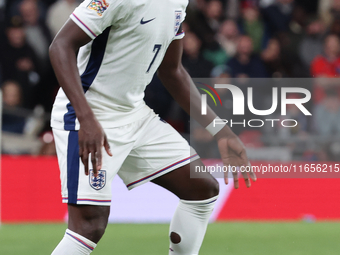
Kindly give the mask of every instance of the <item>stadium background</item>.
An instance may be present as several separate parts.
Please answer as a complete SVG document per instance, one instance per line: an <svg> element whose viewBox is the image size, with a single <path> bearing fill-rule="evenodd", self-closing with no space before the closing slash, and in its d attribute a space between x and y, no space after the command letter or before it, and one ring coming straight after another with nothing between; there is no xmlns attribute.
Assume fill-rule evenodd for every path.
<svg viewBox="0 0 340 255"><path fill-rule="evenodd" d="M9 254L19 237L20 230L32 234L30 244L22 242L23 248L43 237L39 231L52 231L56 225L48 224L46 229L33 230L42 223L61 223L67 219L66 206L61 203L59 176L53 138L49 125L49 118L52 105L58 86L48 59L48 47L52 39L79 1L73 0L0 0L0 80L3 97L2 153L0 187L0 219L3 224L0 228L0 253ZM340 0L334 0L209 0L191 0L188 7L186 21L183 27L185 31L183 64L192 77L201 78L211 77L264 78L315 78L319 77L336 78L340 75ZM247 237L257 254L268 254L256 244L266 243L268 252L281 254L335 254L339 248L332 238L339 235L340 205L340 187L337 179L307 178L303 179L260 179L249 191L242 185L239 190L233 190L232 185L226 186L221 183L221 194L211 221L228 222L222 225L214 224L210 227L220 235L226 235L233 244L222 244L224 248L218 248L212 240L219 239L208 232L207 248L203 254L225 254L228 249L233 254L253 254L249 248L250 253L242 253L242 249L248 251L237 237ZM305 163L318 162L337 162L340 156L340 87L336 84L328 87L314 86L310 88L313 98L309 107L313 112L313 118L288 132L279 131L278 139L268 139L271 134L266 130L251 132L247 130L235 130L252 153L256 151L263 155L271 151L271 160ZM154 185L148 184L128 193L119 179L115 179L113 187L113 203L109 221L116 223L168 223L178 200ZM175 104L156 76L147 89L145 99L150 106L188 139L189 117ZM289 237L301 244L287 253L280 242L291 241ZM64 230L64 224L50 241L47 251L54 248ZM200 152L207 164L211 164L218 155ZM123 232L126 239L133 238L132 232ZM317 242L324 247L322 251L314 246ZM312 239L303 239L311 233L315 234ZM259 153L252 157L255 164ZM145 224L146 229L158 228ZM292 110L292 116L302 117ZM302 246L313 247L306 251ZM234 231L234 235L228 235L228 231ZM238 252L235 246L241 246ZM143 230L137 238L144 234Z"/></svg>

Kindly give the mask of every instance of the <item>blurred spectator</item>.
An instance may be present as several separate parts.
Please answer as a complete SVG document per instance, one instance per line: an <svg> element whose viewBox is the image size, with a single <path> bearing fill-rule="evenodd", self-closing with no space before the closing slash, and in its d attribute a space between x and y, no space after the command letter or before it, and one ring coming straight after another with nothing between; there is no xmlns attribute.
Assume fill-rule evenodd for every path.
<svg viewBox="0 0 340 255"><path fill-rule="evenodd" d="M220 22L222 21L223 17L223 6L221 1L217 0L211 0L207 2L205 12L205 17L208 24L212 30L212 31L217 32L219 28Z"/></svg>
<svg viewBox="0 0 340 255"><path fill-rule="evenodd" d="M202 3L202 9L198 10L190 17L189 14L187 20L189 25L194 33L199 37L202 42L204 48L215 48L216 44L215 37L220 25L223 20L223 5L221 1L217 0L209 0Z"/></svg>
<svg viewBox="0 0 340 255"><path fill-rule="evenodd" d="M22 92L20 86L17 82L13 81L7 81L0 87L2 88L3 96L3 101L4 105L10 107L14 107L21 106L22 100Z"/></svg>
<svg viewBox="0 0 340 255"><path fill-rule="evenodd" d="M323 1L319 1L318 10L318 16L321 18L325 25L327 25L327 26L331 24L333 20L332 20L333 18L330 11L332 7L333 1L334 0L321 0Z"/></svg>
<svg viewBox="0 0 340 255"><path fill-rule="evenodd" d="M213 49L204 49L203 52L203 57L214 65L214 66L221 65L225 64L226 62L229 58L225 52L221 47L216 44L216 47Z"/></svg>
<svg viewBox="0 0 340 255"><path fill-rule="evenodd" d="M276 39L270 39L267 45L266 49L263 50L261 54L261 58L265 65L267 71L270 77L277 77L275 78L281 77L285 77L286 73L282 64L281 57L281 47L279 41Z"/></svg>
<svg viewBox="0 0 340 255"><path fill-rule="evenodd" d="M313 60L316 56L322 54L323 50L323 41L325 36L325 32L326 30L324 24L319 20L315 19L310 21L306 28L306 34L300 45L299 51L300 53L300 57L302 61L306 67L309 67Z"/></svg>
<svg viewBox="0 0 340 255"><path fill-rule="evenodd" d="M5 2L4 0L0 0L0 48L3 48L4 46L6 36L5 33ZM1 72L0 70L0 83L3 79L2 78ZM1 66L0 69L1 70Z"/></svg>
<svg viewBox="0 0 340 255"><path fill-rule="evenodd" d="M219 31L217 35L217 39L222 48L224 49L228 57L233 57L236 53L237 49L237 45L239 38L239 31L236 23L232 20L225 20L221 25Z"/></svg>
<svg viewBox="0 0 340 255"><path fill-rule="evenodd" d="M212 69L211 74L210 76L216 80L216 83L219 83L220 79L225 78L230 78L229 72L228 71L228 67L225 65L219 65L217 66L216 66Z"/></svg>
<svg viewBox="0 0 340 255"><path fill-rule="evenodd" d="M256 87L253 92L253 104L256 109L262 109L263 105L263 96L259 96L263 90L263 84L260 79L255 80L250 78L264 78L268 77L266 69L262 61L257 54L253 53L253 46L252 39L248 36L244 35L240 37L237 47L237 52L235 56L227 62L228 69L226 70L232 78L237 78L239 79L234 79L232 84L240 88L243 92L243 94L247 94L247 87ZM255 118L254 114L251 113L247 107L245 113L245 114L241 116L233 115L233 120L238 123L242 123L244 119L248 119ZM239 124L232 127L232 129L236 134L240 134L253 128Z"/></svg>
<svg viewBox="0 0 340 255"><path fill-rule="evenodd" d="M334 34L340 37L340 18L336 18L338 19L334 19L334 20L330 27L330 33L333 34Z"/></svg>
<svg viewBox="0 0 340 255"><path fill-rule="evenodd" d="M213 67L212 63L204 59L201 53L201 48L202 44L198 37L193 33L189 32L190 33L186 33L186 35L183 40L183 54L182 63L190 75L194 78L206 78L210 77L210 73Z"/></svg>
<svg viewBox="0 0 340 255"><path fill-rule="evenodd" d="M292 13L292 19L289 26L288 31L284 32L277 33L277 37L280 43L281 47L281 52L282 64L286 73L287 77L297 77L297 78L310 76L309 67L305 66L300 58L300 45L305 36L304 31L305 24L308 17L305 10L299 6L295 6Z"/></svg>
<svg viewBox="0 0 340 255"><path fill-rule="evenodd" d="M230 58L229 54L225 51L224 46L226 45L221 45L220 39L223 40L223 39L227 40L227 38L222 38L224 37L220 35L220 31L215 37L214 41L208 46L204 47L204 44L202 48L203 57L210 62L215 66L221 65L225 64L228 59L230 59ZM235 28L238 32L235 22L231 22L235 24ZM229 42L223 41L227 44ZM228 32L232 33L232 30ZM220 28L222 27L221 25Z"/></svg>
<svg viewBox="0 0 340 255"><path fill-rule="evenodd" d="M242 13L242 18L240 22L241 32L242 32L252 38L254 51L255 53L259 53L262 49L268 39L268 36L266 35L265 26L264 22L261 20L260 15L258 8L251 5L247 5L243 8Z"/></svg>
<svg viewBox="0 0 340 255"><path fill-rule="evenodd" d="M41 139L42 144L39 152L39 155L48 156L56 156L56 149L53 134L51 131L46 131L48 132L43 133L40 139Z"/></svg>
<svg viewBox="0 0 340 255"><path fill-rule="evenodd" d="M324 1L322 0L294 0L295 4L300 6L304 9L305 9L307 13L314 16L317 15L319 4L320 1Z"/></svg>
<svg viewBox="0 0 340 255"><path fill-rule="evenodd" d="M319 3L319 10L318 12L319 16L327 26L329 26L333 23L334 19L336 19L340 18L340 0L320 0Z"/></svg>
<svg viewBox="0 0 340 255"><path fill-rule="evenodd" d="M22 92L19 84L13 81L7 81L2 85L3 101L3 107L2 126L2 130L5 131L15 133L23 133L24 128L25 124L25 118L21 116L15 116L15 112L19 111L22 104Z"/></svg>
<svg viewBox="0 0 340 255"><path fill-rule="evenodd" d="M246 77L255 78L261 78L268 77L268 75L264 65L260 58L253 52L253 44L252 39L248 36L241 36L238 43L237 48L237 52L235 56L228 61L227 65L230 69L230 73L231 77L238 78Z"/></svg>
<svg viewBox="0 0 340 255"><path fill-rule="evenodd" d="M19 16L20 14L20 6L25 0L9 0L11 1L7 1L7 5L6 9L8 10L7 18L9 18L9 19L15 16ZM39 12L39 20L40 22L44 22L46 17L46 12L47 10L46 3L48 3L51 1L56 1L54 0L30 0L33 1L38 6Z"/></svg>
<svg viewBox="0 0 340 255"><path fill-rule="evenodd" d="M79 4L77 0L59 0L51 6L47 14L47 23L49 28L52 35L52 37L54 37L67 20L74 10L78 5Z"/></svg>
<svg viewBox="0 0 340 255"><path fill-rule="evenodd" d="M202 10L205 8L206 0L193 0L195 1L190 1L190 2L187 8L187 11L190 11L191 9Z"/></svg>
<svg viewBox="0 0 340 255"><path fill-rule="evenodd" d="M276 33L285 32L289 30L289 24L291 20L293 11L293 6L294 0L276 0L276 2L272 4L267 7L263 8L262 12L265 20L269 26L271 35L275 35Z"/></svg>
<svg viewBox="0 0 340 255"><path fill-rule="evenodd" d="M337 92L332 89L327 89L325 97L320 103L321 104L316 105L314 113L314 123L316 131L321 135L328 136L336 134L340 134L340 102Z"/></svg>
<svg viewBox="0 0 340 255"><path fill-rule="evenodd" d="M275 3L276 0L259 0L259 5L261 8L265 8Z"/></svg>
<svg viewBox="0 0 340 255"><path fill-rule="evenodd" d="M227 0L225 5L225 9L226 17L229 19L233 19L235 20L239 18L240 1L238 0Z"/></svg>
<svg viewBox="0 0 340 255"><path fill-rule="evenodd" d="M0 60L2 72L4 80L14 80L18 81L25 96L23 100L23 107L31 107L35 104L32 101L33 95L32 97L33 88L38 82L40 78L39 74L38 61L34 51L32 49L26 42L25 33L19 19L13 19L13 21L7 29L6 32L7 37L7 41L4 46L0 50L1 54Z"/></svg>
<svg viewBox="0 0 340 255"><path fill-rule="evenodd" d="M20 13L23 19L24 25L27 41L31 46L34 50L40 61L43 66L40 68L45 68L49 62L48 52L48 48L51 42L51 38L50 33L45 23L39 20L39 9L36 0L23 0L20 6Z"/></svg>
<svg viewBox="0 0 340 255"><path fill-rule="evenodd" d="M332 78L339 77L340 71L340 42L339 38L335 35L330 35L326 37L324 45L324 53L316 57L313 61L311 67L311 75L314 77L319 78L317 77ZM336 93L336 94L340 96L340 88L338 83L332 84L331 80L327 79L323 79L314 85L314 89L313 98L315 103L319 103L325 98L326 94L326 90L334 88Z"/></svg>
<svg viewBox="0 0 340 255"><path fill-rule="evenodd" d="M39 13L38 2L35 0L23 0L20 5L20 12L22 16L24 23L24 27L27 39L27 41L31 46L34 50L38 58L39 62L40 80L36 87L35 86L36 93L34 94L35 98L34 97L35 104L41 104L46 108L44 109L50 110L52 105L53 99L54 94L55 96L56 84L54 74L52 68L50 64L48 52L48 48L51 42L51 38L49 30L46 25L45 22L39 19L40 14Z"/></svg>
<svg viewBox="0 0 340 255"><path fill-rule="evenodd" d="M309 15L306 10L302 6L298 5L294 5L294 9L293 7L291 22L289 24L289 30L297 34L303 34L303 33L308 21Z"/></svg>

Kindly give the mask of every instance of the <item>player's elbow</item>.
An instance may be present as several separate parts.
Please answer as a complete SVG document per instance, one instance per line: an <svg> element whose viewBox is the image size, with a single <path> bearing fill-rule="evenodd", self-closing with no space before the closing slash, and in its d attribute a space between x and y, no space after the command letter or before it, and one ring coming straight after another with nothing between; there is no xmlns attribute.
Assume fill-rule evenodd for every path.
<svg viewBox="0 0 340 255"><path fill-rule="evenodd" d="M49 47L49 55L51 59L55 57L56 56L58 56L60 50L62 46L61 47L61 43L59 39L55 38Z"/></svg>
<svg viewBox="0 0 340 255"><path fill-rule="evenodd" d="M49 55L53 65L53 60L62 59L60 58L65 58L66 56L70 56L70 54L76 53L76 50L68 40L64 38L61 38L57 36L53 41L50 46L49 49Z"/></svg>

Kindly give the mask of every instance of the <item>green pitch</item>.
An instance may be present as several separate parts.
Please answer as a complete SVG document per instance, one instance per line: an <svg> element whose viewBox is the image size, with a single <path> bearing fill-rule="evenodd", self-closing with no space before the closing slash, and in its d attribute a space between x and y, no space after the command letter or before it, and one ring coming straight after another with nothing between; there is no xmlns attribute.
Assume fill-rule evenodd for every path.
<svg viewBox="0 0 340 255"><path fill-rule="evenodd" d="M230 222L228 223L215 223L210 225L201 250L200 255L288 255L334 255L340 253L340 222L323 222L311 223L299 222L295 223L285 222L278 223L248 222ZM168 225L158 224L109 224L106 233L93 253L95 255L159 255L168 255ZM13 255L25 254L30 255L49 255L63 236L66 225L62 224L22 224L17 225L0 225L0 254Z"/></svg>

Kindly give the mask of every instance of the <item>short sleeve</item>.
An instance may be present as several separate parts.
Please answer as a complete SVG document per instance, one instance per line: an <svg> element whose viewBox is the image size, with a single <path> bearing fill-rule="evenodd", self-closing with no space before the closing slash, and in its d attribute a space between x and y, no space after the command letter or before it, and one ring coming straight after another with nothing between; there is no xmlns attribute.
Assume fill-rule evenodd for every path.
<svg viewBox="0 0 340 255"><path fill-rule="evenodd" d="M179 20L179 22L180 24L178 29L176 33L174 38L172 39L175 40L181 39L185 36L185 32L183 30L182 25L185 19L186 14L185 11L184 11Z"/></svg>
<svg viewBox="0 0 340 255"><path fill-rule="evenodd" d="M114 24L117 20L118 14L121 15L122 13L120 8L123 0L85 0L78 6L70 16L70 17L90 38L94 39L99 35L108 27Z"/></svg>
<svg viewBox="0 0 340 255"><path fill-rule="evenodd" d="M181 24L174 38L174 40L182 39L183 38L185 34L182 27L182 24Z"/></svg>

